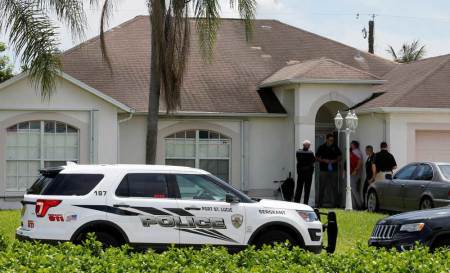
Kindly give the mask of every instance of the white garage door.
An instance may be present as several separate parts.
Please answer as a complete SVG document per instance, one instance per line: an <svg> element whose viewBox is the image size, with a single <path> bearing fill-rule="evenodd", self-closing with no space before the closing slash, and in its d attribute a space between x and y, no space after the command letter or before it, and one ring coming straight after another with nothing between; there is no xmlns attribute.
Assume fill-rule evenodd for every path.
<svg viewBox="0 0 450 273"><path fill-rule="evenodd" d="M416 161L429 161L450 162L450 131L416 131Z"/></svg>

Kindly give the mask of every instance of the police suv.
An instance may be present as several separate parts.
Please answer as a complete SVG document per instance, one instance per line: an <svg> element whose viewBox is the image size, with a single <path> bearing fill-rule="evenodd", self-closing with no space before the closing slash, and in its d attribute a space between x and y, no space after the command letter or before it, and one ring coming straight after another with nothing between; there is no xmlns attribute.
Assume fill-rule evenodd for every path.
<svg viewBox="0 0 450 273"><path fill-rule="evenodd" d="M336 216L329 212L327 225L323 225L319 220L320 214L307 205L281 201L267 200L254 200L207 172L191 168L183 167L148 165L78 165L73 163L62 167L42 170L39 178L28 190L24 197L21 226L16 230L16 237L21 240L36 240L50 243L68 241L78 243L84 240L88 233L95 233L98 240L105 246L117 246L123 244L128 244L136 248L148 247L163 249L170 245L185 246L219 245L239 250L249 244L258 246L288 241L316 253L321 252L324 229L328 229L329 253L334 251L337 233Z"/></svg>

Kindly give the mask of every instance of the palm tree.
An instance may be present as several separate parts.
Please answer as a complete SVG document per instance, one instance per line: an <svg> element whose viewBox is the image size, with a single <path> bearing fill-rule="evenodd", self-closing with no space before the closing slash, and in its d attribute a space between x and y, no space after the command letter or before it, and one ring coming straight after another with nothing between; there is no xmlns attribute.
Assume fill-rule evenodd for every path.
<svg viewBox="0 0 450 273"><path fill-rule="evenodd" d="M0 33L6 33L13 50L20 56L20 62L22 67L26 67L30 77L31 82L40 89L42 98L49 98L55 89L56 76L60 73L60 62L58 56L58 29L50 18L48 14L56 14L58 20L70 28L74 38L84 38L84 33L86 20L82 0L0 0Z"/></svg>
<svg viewBox="0 0 450 273"><path fill-rule="evenodd" d="M395 62L402 63L407 63L419 60L423 58L426 52L425 49L425 45L420 45L420 40L416 40L410 43L404 43L401 48L396 54L396 52L392 46L389 46L387 50L386 50L392 57Z"/></svg>
<svg viewBox="0 0 450 273"><path fill-rule="evenodd" d="M180 105L180 91L185 70L187 54L189 50L190 30L189 14L193 13L199 38L201 50L205 58L210 60L220 22L220 0L147 0L147 7L150 15L151 33L151 68L147 124L146 153L146 164L155 164L158 127L159 101L161 92L164 97L167 113L171 113L177 110ZM244 20L247 40L251 37L252 23L256 7L256 0L229 0L231 7L237 9ZM101 14L101 31L100 35L102 51L105 59L109 64L107 45L103 33L113 9L113 0L105 0Z"/></svg>

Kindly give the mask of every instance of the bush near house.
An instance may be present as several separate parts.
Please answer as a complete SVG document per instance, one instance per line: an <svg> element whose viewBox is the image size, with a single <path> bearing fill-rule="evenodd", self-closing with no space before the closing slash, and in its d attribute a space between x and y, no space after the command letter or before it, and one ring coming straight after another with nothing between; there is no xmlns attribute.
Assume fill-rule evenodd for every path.
<svg viewBox="0 0 450 273"><path fill-rule="evenodd" d="M160 254L149 251L144 253L132 252L126 247L102 250L100 244L91 238L82 246L66 243L56 246L19 242L7 243L4 238L0 238L0 272L425 272L450 272L450 252L444 250L431 254L426 248L418 248L412 251L401 253L394 251L379 250L365 246L359 246L347 252L330 255L324 253L319 255L312 254L296 247L291 250L281 245L272 248L266 247L259 251L250 248L236 254L229 254L226 249L207 247L200 250L173 248Z"/></svg>

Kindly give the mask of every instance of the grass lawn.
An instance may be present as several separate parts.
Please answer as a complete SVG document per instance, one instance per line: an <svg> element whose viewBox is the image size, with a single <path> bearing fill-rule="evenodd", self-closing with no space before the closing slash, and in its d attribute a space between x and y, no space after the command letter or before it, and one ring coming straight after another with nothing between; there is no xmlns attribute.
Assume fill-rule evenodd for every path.
<svg viewBox="0 0 450 273"><path fill-rule="evenodd" d="M357 242L361 242L366 245L376 221L386 216L387 215L355 211L356 212L349 212L342 210L336 210L339 232L336 252L344 252L351 249L352 247L356 246ZM15 230L20 224L20 210L8 210L6 211L0 211L0 233L13 240L15 234Z"/></svg>

